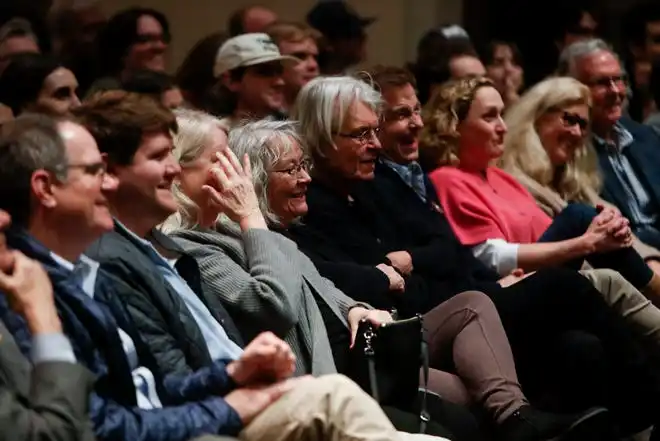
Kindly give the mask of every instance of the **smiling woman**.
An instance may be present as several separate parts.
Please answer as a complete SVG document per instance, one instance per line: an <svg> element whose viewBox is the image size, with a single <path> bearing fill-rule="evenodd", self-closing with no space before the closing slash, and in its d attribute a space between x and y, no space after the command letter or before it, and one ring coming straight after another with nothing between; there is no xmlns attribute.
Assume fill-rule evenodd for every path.
<svg viewBox="0 0 660 441"><path fill-rule="evenodd" d="M64 115L81 104L77 96L78 82L74 74L55 58L37 53L25 53L14 56L0 78L0 102L11 108L15 116L25 111L29 111L54 115Z"/></svg>

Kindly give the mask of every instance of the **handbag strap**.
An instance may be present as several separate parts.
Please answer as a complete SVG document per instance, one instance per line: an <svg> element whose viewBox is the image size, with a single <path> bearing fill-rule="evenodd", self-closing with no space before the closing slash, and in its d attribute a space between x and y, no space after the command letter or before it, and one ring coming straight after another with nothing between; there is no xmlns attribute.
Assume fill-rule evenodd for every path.
<svg viewBox="0 0 660 441"><path fill-rule="evenodd" d="M420 408L420 429L419 433L425 433L427 425L430 420L430 415L427 409L428 382L429 376L429 353L428 344L426 341L422 341L421 355L422 355L423 387Z"/></svg>

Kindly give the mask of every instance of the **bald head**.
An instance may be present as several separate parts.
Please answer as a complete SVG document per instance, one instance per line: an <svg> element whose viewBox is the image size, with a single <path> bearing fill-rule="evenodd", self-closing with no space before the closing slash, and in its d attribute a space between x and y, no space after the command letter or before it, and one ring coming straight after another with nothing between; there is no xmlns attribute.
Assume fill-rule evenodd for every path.
<svg viewBox="0 0 660 441"><path fill-rule="evenodd" d="M249 33L256 33L263 32L267 27L278 19L277 14L272 10L260 5L254 5L236 11L230 18L228 27L231 35L234 36Z"/></svg>

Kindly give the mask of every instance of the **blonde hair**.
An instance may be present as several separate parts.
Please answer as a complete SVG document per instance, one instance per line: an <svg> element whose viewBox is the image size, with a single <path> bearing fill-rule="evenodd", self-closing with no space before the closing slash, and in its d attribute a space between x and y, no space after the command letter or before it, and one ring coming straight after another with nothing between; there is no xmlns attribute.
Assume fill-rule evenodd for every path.
<svg viewBox="0 0 660 441"><path fill-rule="evenodd" d="M458 165L458 150L460 136L457 129L458 125L466 118L477 91L484 87L494 87L493 83L489 78L478 76L473 76L460 79L451 80L444 84L434 92L422 111L422 118L425 123L420 135L420 162L426 171L431 171L436 168L446 165Z"/></svg>
<svg viewBox="0 0 660 441"><path fill-rule="evenodd" d="M543 186L553 189L566 201L590 202L599 191L601 184L596 155L591 145L585 139L575 151L574 156L557 173L539 137L536 127L540 118L549 112L555 111L571 105L582 104L591 107L591 98L589 88L573 78L565 77L555 77L544 80L533 87L505 113L505 121L509 130L505 138L505 149L499 165L522 181L530 179Z"/></svg>
<svg viewBox="0 0 660 441"><path fill-rule="evenodd" d="M276 21L267 27L265 31L278 46L282 42L300 43L310 39L314 41L318 45L322 38L322 34L317 30L303 23L288 21Z"/></svg>
<svg viewBox="0 0 660 441"><path fill-rule="evenodd" d="M214 126L226 132L226 128L215 116L196 110L180 108L174 110L178 126L178 131L174 136L174 156L182 167L198 159L207 147L210 140L210 131ZM172 191L178 207L178 212L168 218L160 228L165 232L170 232L176 229L186 229L194 227L197 223L199 207L181 189L179 183L175 181L172 187Z"/></svg>

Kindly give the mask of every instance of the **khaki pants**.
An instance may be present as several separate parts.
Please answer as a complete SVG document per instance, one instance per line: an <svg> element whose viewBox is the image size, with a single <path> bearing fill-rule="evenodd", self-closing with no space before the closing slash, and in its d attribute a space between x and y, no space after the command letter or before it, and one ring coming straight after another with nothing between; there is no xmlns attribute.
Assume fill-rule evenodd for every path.
<svg viewBox="0 0 660 441"><path fill-rule="evenodd" d="M642 335L660 346L660 310L655 306L637 289L616 271L608 269L581 270L581 274L591 281L598 291L600 291L607 304L620 314Z"/></svg>
<svg viewBox="0 0 660 441"><path fill-rule="evenodd" d="M422 435L410 435L397 432L376 402L353 382L345 376L334 374L313 379L283 396L254 419L239 435L239 439L245 441L408 441L439 440L439 438ZM233 438L206 436L195 441L227 441Z"/></svg>

